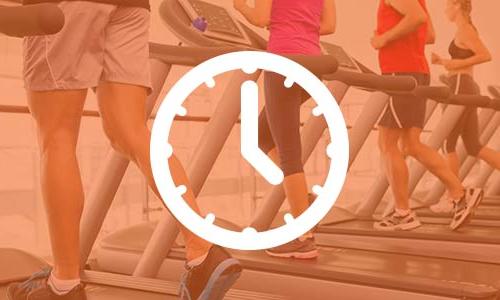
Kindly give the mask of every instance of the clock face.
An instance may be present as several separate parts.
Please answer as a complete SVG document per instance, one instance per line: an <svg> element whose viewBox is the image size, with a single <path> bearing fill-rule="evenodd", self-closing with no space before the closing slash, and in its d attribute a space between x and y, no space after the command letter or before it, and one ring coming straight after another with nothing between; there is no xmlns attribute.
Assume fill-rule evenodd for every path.
<svg viewBox="0 0 500 300"><path fill-rule="evenodd" d="M178 221L192 232L210 242L228 248L242 250L258 250L267 249L288 243L308 232L322 220L334 205L344 183L348 167L349 145L346 125L338 104L326 86L312 73L300 65L284 57L270 53L253 51L242 51L222 55L209 60L194 68L182 77L171 89L160 106L152 129L151 146L151 163L156 184L163 199L168 199L165 204ZM204 218L200 216L189 207L182 197L186 190L186 186L176 186L171 175L167 158L173 156L173 150L168 141L170 130L176 115L186 115L187 111L183 106L184 101L201 85L205 84L209 87L215 87L215 76L232 71L242 71L248 74L253 74L259 70L273 72L286 77L284 85L289 88L295 83L302 87L318 105L313 110L314 116L324 116L333 142L327 148L327 155L331 161L330 168L327 174L324 186L313 186L313 192L318 196L313 204L298 218L294 218L289 214L285 216L285 225L261 233L252 228L247 228L240 232L228 230L214 225L214 214L209 214ZM258 148L258 85L253 81L246 81L241 84L241 101L234 104L241 105L241 154L270 184L277 185L283 181L283 172Z"/></svg>

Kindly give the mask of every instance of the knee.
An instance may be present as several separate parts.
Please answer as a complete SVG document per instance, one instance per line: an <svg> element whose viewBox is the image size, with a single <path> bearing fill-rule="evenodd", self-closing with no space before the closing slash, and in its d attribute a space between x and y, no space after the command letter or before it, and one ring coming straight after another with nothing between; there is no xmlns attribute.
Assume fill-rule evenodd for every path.
<svg viewBox="0 0 500 300"><path fill-rule="evenodd" d="M402 146L406 155L416 158L418 157L423 150L425 146L421 142L419 137L409 135L411 136L404 136L402 140Z"/></svg>
<svg viewBox="0 0 500 300"><path fill-rule="evenodd" d="M398 153L402 152L400 151L398 143L394 141L381 138L380 138L378 142L379 148L381 155L386 156L388 156L394 153Z"/></svg>
<svg viewBox="0 0 500 300"><path fill-rule="evenodd" d="M147 134L148 130L146 125L136 127L132 128L129 126L114 126L110 124L105 123L103 126L105 134L110 142L111 147L116 151L129 158L134 156L137 152L140 146L141 141L140 134Z"/></svg>
<svg viewBox="0 0 500 300"><path fill-rule="evenodd" d="M407 155L414 157L418 157L418 156L423 145L422 144L420 141L407 141L403 143L403 146Z"/></svg>
<svg viewBox="0 0 500 300"><path fill-rule="evenodd" d="M63 128L59 128L54 130L43 132L42 130L39 134L39 142L40 152L42 156L51 155L49 154L56 153L56 155L61 155L61 153L76 155L77 134L72 130L67 129Z"/></svg>
<svg viewBox="0 0 500 300"><path fill-rule="evenodd" d="M295 174L304 172L302 160L302 156L301 147L293 148L279 150L279 159L281 167L285 177Z"/></svg>

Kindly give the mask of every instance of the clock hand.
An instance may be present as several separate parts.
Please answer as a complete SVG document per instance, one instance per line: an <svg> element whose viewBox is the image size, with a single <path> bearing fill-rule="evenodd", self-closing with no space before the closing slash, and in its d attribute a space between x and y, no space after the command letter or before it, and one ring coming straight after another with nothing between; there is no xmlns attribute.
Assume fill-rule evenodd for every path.
<svg viewBox="0 0 500 300"><path fill-rule="evenodd" d="M282 170L258 147L258 85L253 81L247 81L242 84L241 91L241 154L246 161L272 185L282 184L284 177Z"/></svg>

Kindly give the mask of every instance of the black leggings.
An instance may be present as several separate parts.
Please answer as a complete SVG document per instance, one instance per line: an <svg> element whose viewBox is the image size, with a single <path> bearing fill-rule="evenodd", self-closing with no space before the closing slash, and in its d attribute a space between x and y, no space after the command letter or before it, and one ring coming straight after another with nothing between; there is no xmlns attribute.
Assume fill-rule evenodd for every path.
<svg viewBox="0 0 500 300"><path fill-rule="evenodd" d="M264 78L266 105L259 118L259 146L262 151L269 153L272 149L277 148L281 164L281 168L285 176L287 176L303 172L301 136L300 135L300 107L310 97L301 87L295 84L290 88L286 88L284 85L285 78L279 74L266 72Z"/></svg>
<svg viewBox="0 0 500 300"><path fill-rule="evenodd" d="M456 148L459 136L461 136L465 147L468 154L472 156L477 156L483 147L479 140L478 118L477 107L467 107L458 123L450 134L445 142L445 151L448 153L452 153L456 152ZM470 75L464 74L459 74L451 77L450 80L450 87L456 94L475 95L479 94L479 88Z"/></svg>

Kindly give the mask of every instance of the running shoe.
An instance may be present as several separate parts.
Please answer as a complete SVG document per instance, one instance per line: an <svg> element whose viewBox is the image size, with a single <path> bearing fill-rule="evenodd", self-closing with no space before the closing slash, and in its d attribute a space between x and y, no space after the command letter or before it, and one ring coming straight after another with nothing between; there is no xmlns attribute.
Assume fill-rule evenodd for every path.
<svg viewBox="0 0 500 300"><path fill-rule="evenodd" d="M401 216L394 212L380 221L374 224L374 229L382 231L401 231L412 230L421 226L421 222L417 218L415 213L411 212L406 216Z"/></svg>
<svg viewBox="0 0 500 300"><path fill-rule="evenodd" d="M442 197L439 202L435 204L430 206L430 210L435 213L440 214L449 214L453 213L454 209L454 205L453 200L448 197Z"/></svg>
<svg viewBox="0 0 500 300"><path fill-rule="evenodd" d="M242 267L239 261L235 259L225 250L218 246L213 246L205 259L200 265L193 267L186 266L186 271L181 279L180 296L180 300L222 300L227 292L233 285L240 276L242 271Z"/></svg>
<svg viewBox="0 0 500 300"><path fill-rule="evenodd" d="M454 203L454 215L450 227L452 230L456 230L464 225L469 222L475 210L479 205L484 197L484 191L479 188L467 188L465 192L464 196L458 201Z"/></svg>
<svg viewBox="0 0 500 300"><path fill-rule="evenodd" d="M286 244L265 251L269 256L281 258L311 259L318 258L319 254L314 238L298 238Z"/></svg>
<svg viewBox="0 0 500 300"><path fill-rule="evenodd" d="M48 284L48 279L51 273L51 268L47 268L34 274L27 280L21 283L14 283L9 286L7 291L8 299L11 300L85 300L87 299L84 287L84 285L80 284L68 293L64 295L56 295Z"/></svg>

